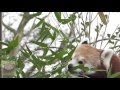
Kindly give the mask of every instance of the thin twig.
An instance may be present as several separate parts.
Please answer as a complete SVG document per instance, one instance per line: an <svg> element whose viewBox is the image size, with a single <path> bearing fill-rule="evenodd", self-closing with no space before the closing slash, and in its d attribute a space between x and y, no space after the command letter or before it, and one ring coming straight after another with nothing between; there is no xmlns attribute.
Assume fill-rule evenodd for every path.
<svg viewBox="0 0 120 90"><path fill-rule="evenodd" d="M112 34L111 36L113 36L117 29L118 29L119 25L118 25L115 30ZM108 41L104 47L105 48L109 42L110 41ZM110 36L109 40L110 38L111 38Z"/></svg>
<svg viewBox="0 0 120 90"><path fill-rule="evenodd" d="M28 78L29 78L31 74L32 74L36 67L33 65L32 67L27 70L26 75Z"/></svg>
<svg viewBox="0 0 120 90"><path fill-rule="evenodd" d="M3 26L7 29L13 33L14 33L14 36L16 34L16 30L11 27L7 25L2 21Z"/></svg>
<svg viewBox="0 0 120 90"><path fill-rule="evenodd" d="M108 24L106 25L105 30L102 36L102 40L104 37L107 30L107 26L108 26ZM102 47L103 41L101 42L100 49ZM109 13L110 16L110 13ZM109 16L108 17L109 17ZM108 18L109 19L109 18ZM106 45L107 45L107 44ZM105 47L104 48L105 48Z"/></svg>
<svg viewBox="0 0 120 90"><path fill-rule="evenodd" d="M91 23L95 20L98 14L98 12L95 17L94 17L92 21L91 19Z"/></svg>
<svg viewBox="0 0 120 90"><path fill-rule="evenodd" d="M109 38L103 38L105 39L101 39L90 43L88 44L92 44L102 41L109 40ZM115 40L120 41L120 39L112 39Z"/></svg>

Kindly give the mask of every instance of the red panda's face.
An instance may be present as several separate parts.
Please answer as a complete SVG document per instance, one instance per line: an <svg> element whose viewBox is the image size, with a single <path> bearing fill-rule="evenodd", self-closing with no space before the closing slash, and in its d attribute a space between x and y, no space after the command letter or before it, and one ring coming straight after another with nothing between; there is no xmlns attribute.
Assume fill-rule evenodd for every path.
<svg viewBox="0 0 120 90"><path fill-rule="evenodd" d="M79 68L75 70L73 74L77 74L75 75L79 74L77 75L82 74L84 74L82 73L90 75L88 74L94 74L95 72L96 71L92 71L91 68L95 68L95 67L99 66L100 62L100 51L99 53L97 49L90 46L90 45L83 44L79 46L78 46L74 52L72 56L72 60L68 63L68 68L71 73L71 70L70 69L75 66L84 65L84 67L86 67L90 69L91 70L89 70L85 72L83 71Z"/></svg>
<svg viewBox="0 0 120 90"><path fill-rule="evenodd" d="M88 44L84 43L83 43L79 45L74 52L71 59L68 63L68 70L72 75L77 76L87 75L91 75L96 73L96 71L91 68L96 68L101 67L101 62L103 61L100 61L104 59L107 61L103 62L103 64L105 67L106 68L110 66L108 65L110 61L111 57L109 56L112 56L113 53L110 52L111 54L110 53L109 55L109 51L102 54L102 55L101 57L101 52L103 52L93 47ZM88 68L88 70L86 71L81 70L83 69L77 68L74 70L73 71L73 67L80 66L78 65L83 65L83 66Z"/></svg>

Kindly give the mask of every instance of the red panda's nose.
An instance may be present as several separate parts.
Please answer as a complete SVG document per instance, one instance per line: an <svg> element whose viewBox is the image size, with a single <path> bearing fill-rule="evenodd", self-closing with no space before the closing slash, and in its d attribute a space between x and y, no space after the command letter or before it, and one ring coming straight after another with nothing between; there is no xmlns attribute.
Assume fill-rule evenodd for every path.
<svg viewBox="0 0 120 90"><path fill-rule="evenodd" d="M68 66L68 70L70 70L73 66L74 65L70 64Z"/></svg>

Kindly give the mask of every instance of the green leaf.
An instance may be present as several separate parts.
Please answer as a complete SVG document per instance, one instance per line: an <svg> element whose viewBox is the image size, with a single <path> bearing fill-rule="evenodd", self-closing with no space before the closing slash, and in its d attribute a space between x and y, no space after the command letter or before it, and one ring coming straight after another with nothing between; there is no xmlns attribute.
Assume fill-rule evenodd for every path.
<svg viewBox="0 0 120 90"><path fill-rule="evenodd" d="M45 23L43 23L42 26L41 30L39 31L38 40L36 41L41 40L42 43L46 38L48 38L49 33L50 35L49 31L50 27L49 29Z"/></svg>
<svg viewBox="0 0 120 90"><path fill-rule="evenodd" d="M41 42L31 41L31 43L34 43L42 47L47 47L48 45L44 43Z"/></svg>
<svg viewBox="0 0 120 90"><path fill-rule="evenodd" d="M69 19L72 21L74 21L76 18L75 14L71 14L73 15L70 15Z"/></svg>
<svg viewBox="0 0 120 90"><path fill-rule="evenodd" d="M0 50L0 54L2 55L6 55L7 48L4 48Z"/></svg>
<svg viewBox="0 0 120 90"><path fill-rule="evenodd" d="M0 41L0 45L1 44L8 46L8 43Z"/></svg>
<svg viewBox="0 0 120 90"><path fill-rule="evenodd" d="M45 57L48 51L48 48L44 48L44 52L42 56L44 57L44 55Z"/></svg>
<svg viewBox="0 0 120 90"><path fill-rule="evenodd" d="M38 72L31 77L33 78L49 78L51 76L49 75L51 74L47 73Z"/></svg>
<svg viewBox="0 0 120 90"><path fill-rule="evenodd" d="M21 70L21 74L23 78L28 78L24 72L22 71Z"/></svg>
<svg viewBox="0 0 120 90"><path fill-rule="evenodd" d="M39 71L42 67L43 66L45 65L45 62L40 60L39 58L33 55L31 55L31 60L32 58L31 62L38 68Z"/></svg>
<svg viewBox="0 0 120 90"><path fill-rule="evenodd" d="M48 57L47 55L45 58L47 61L46 60L46 65L50 65L53 64L56 59L56 57L55 57L51 55L51 56Z"/></svg>
<svg viewBox="0 0 120 90"><path fill-rule="evenodd" d="M110 75L109 79L110 78L115 78L120 77L120 72L117 72L117 73Z"/></svg>
<svg viewBox="0 0 120 90"><path fill-rule="evenodd" d="M61 19L61 12L56 12L54 13L57 19L60 23L65 24L69 23L70 21L74 21L76 18L75 13L74 13L71 15L66 19Z"/></svg>
<svg viewBox="0 0 120 90"><path fill-rule="evenodd" d="M56 52L50 49L50 50L53 56Z"/></svg>
<svg viewBox="0 0 120 90"><path fill-rule="evenodd" d="M23 62L20 58L19 56L19 59L17 61L17 68L20 68L21 72L22 71L24 67L24 63Z"/></svg>
<svg viewBox="0 0 120 90"><path fill-rule="evenodd" d="M62 19L61 22L62 24L66 24L72 20L68 19Z"/></svg>
<svg viewBox="0 0 120 90"><path fill-rule="evenodd" d="M52 37L53 41L55 40L57 36L56 32L53 33L53 39Z"/></svg>
<svg viewBox="0 0 120 90"><path fill-rule="evenodd" d="M107 78L111 78L110 77L112 73L112 65L110 65L110 69L109 67L107 74Z"/></svg>
<svg viewBox="0 0 120 90"><path fill-rule="evenodd" d="M8 53L16 47L18 46L19 42L19 36L17 36L14 40L9 43L7 48L6 51Z"/></svg>
<svg viewBox="0 0 120 90"><path fill-rule="evenodd" d="M63 58L63 54L64 56L66 53L66 49L64 49L59 52L55 53L55 57L61 59L59 58Z"/></svg>
<svg viewBox="0 0 120 90"><path fill-rule="evenodd" d="M27 50L23 48L22 50L24 51L21 51L24 57L25 56L27 58L31 57L30 56L30 55L27 51Z"/></svg>
<svg viewBox="0 0 120 90"><path fill-rule="evenodd" d="M61 12L54 12L55 15L58 21L61 22Z"/></svg>
<svg viewBox="0 0 120 90"><path fill-rule="evenodd" d="M5 57L0 57L0 60L3 61L11 61Z"/></svg>
<svg viewBox="0 0 120 90"><path fill-rule="evenodd" d="M48 33L49 31L48 37L53 40L53 36L50 32L49 30Z"/></svg>
<svg viewBox="0 0 120 90"><path fill-rule="evenodd" d="M36 24L34 28L39 27L44 21L44 19L40 19L40 21ZM39 18L38 17L38 19L39 19Z"/></svg>
<svg viewBox="0 0 120 90"><path fill-rule="evenodd" d="M93 68L90 70L102 72L101 71L103 72L104 70L106 73L106 70L94 68Z"/></svg>
<svg viewBox="0 0 120 90"><path fill-rule="evenodd" d="M16 78L20 78L20 76L18 75L20 75L19 71L16 71Z"/></svg>
<svg viewBox="0 0 120 90"><path fill-rule="evenodd" d="M65 38L63 39L67 39L65 40L69 41L69 39L67 35L65 34L60 30L61 35Z"/></svg>
<svg viewBox="0 0 120 90"><path fill-rule="evenodd" d="M90 69L88 67L84 67L84 65L83 64L76 66L72 69L75 70L79 68L83 70L84 71L88 71Z"/></svg>
<svg viewBox="0 0 120 90"><path fill-rule="evenodd" d="M55 26L54 28L51 24L44 22L46 26L47 26L52 29L57 33L59 33L59 31Z"/></svg>
<svg viewBox="0 0 120 90"><path fill-rule="evenodd" d="M51 74L59 73L60 74L63 67L54 66L54 67Z"/></svg>
<svg viewBox="0 0 120 90"><path fill-rule="evenodd" d="M72 49L64 59L67 61L69 61L75 49L73 49L73 51Z"/></svg>
<svg viewBox="0 0 120 90"><path fill-rule="evenodd" d="M27 51L28 51L31 56L32 52L26 44Z"/></svg>

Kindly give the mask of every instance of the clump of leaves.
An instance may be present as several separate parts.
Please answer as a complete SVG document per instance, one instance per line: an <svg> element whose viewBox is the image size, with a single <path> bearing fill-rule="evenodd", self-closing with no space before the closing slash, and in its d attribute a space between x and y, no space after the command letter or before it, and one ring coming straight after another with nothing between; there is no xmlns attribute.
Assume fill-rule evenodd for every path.
<svg viewBox="0 0 120 90"><path fill-rule="evenodd" d="M100 69L94 68L96 67L90 68L86 67L82 64L77 66L76 66L72 68L71 68L70 72L73 73L75 73L75 70L79 68L80 70L81 68L82 72L77 74L80 74L80 77L85 78L91 78L89 77L85 74L85 72L92 71L102 72L105 71L106 73L106 70Z"/></svg>
<svg viewBox="0 0 120 90"><path fill-rule="evenodd" d="M120 72L114 73L113 75L112 70L112 65L111 65L107 73L107 78L119 78L120 76Z"/></svg>

